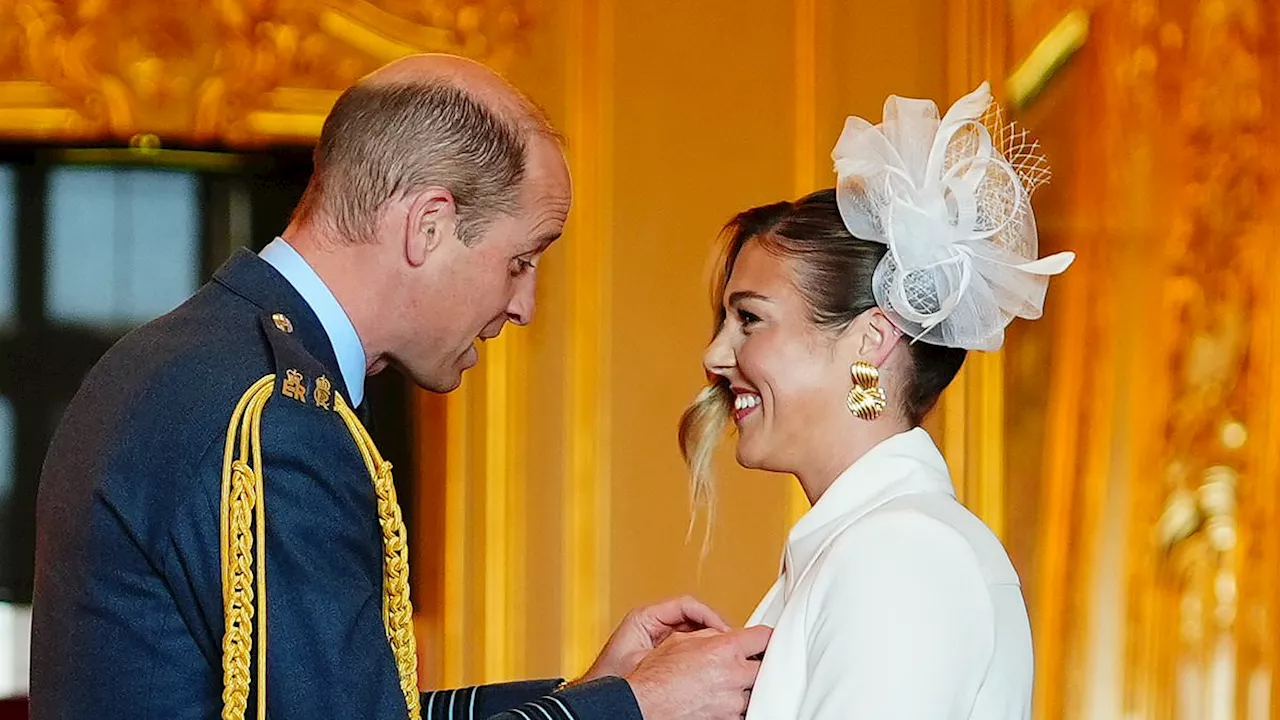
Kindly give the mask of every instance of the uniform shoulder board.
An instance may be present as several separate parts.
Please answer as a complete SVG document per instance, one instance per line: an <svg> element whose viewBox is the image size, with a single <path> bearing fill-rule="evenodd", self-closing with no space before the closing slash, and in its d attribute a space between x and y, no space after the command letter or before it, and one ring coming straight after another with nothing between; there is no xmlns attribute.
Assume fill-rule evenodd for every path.
<svg viewBox="0 0 1280 720"><path fill-rule="evenodd" d="M300 343L293 334L293 323L282 313L277 312L260 318L271 349L276 370L276 393L282 397L321 410L334 410L333 400L335 389L333 374Z"/></svg>

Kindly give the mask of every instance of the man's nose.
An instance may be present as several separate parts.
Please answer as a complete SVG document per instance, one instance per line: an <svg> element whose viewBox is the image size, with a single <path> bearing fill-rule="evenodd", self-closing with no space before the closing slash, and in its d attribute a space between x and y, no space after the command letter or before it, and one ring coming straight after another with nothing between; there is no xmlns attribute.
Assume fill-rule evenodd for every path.
<svg viewBox="0 0 1280 720"><path fill-rule="evenodd" d="M513 324L521 326L527 325L532 322L534 314L536 301L536 272L530 272L528 279L522 278L507 308L508 317Z"/></svg>

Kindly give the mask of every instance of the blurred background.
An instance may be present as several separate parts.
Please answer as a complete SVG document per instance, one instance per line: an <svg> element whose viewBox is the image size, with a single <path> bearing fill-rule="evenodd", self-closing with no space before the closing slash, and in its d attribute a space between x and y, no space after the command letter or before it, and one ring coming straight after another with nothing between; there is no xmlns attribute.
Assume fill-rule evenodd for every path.
<svg viewBox="0 0 1280 720"><path fill-rule="evenodd" d="M423 687L583 672L610 629L631 606L691 591L740 624L773 580L787 529L805 507L790 478L739 471L724 454L721 497L710 553L701 563L674 434L678 415L703 382L699 358L711 331L707 279L718 229L735 211L831 185L830 148L850 113L876 121L890 92L949 103L988 79L1010 115L1038 136L1056 175L1036 199L1043 254L1071 248L1080 258L1051 288L1044 321L1014 324L1002 353L972 356L927 426L944 449L962 497L1004 540L1022 577L1036 635L1036 719L1264 720L1280 717L1274 682L1280 633L1280 357L1280 194L1280 5L1265 0L263 0L0 0L0 696L22 697L27 686L35 495L46 442L86 369L123 333L181 303L238 247L260 248L280 232L310 173L309 150L338 91L379 64L416 51L458 52L496 67L543 105L565 134L577 189L569 231L544 261L537 323L487 344L481 365L447 398L421 393L390 372L373 381L374 434L396 470L410 528Z"/></svg>

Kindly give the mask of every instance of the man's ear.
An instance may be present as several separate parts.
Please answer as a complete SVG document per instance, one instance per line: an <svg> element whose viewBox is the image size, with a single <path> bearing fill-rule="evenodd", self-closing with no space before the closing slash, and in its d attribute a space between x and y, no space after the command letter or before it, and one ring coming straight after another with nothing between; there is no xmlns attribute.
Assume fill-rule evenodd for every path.
<svg viewBox="0 0 1280 720"><path fill-rule="evenodd" d="M429 254L437 249L447 240L455 237L457 221L457 207L452 193L446 189L438 187L429 187L414 195L410 201L404 223L404 243L406 258L411 266L417 267L424 264Z"/></svg>

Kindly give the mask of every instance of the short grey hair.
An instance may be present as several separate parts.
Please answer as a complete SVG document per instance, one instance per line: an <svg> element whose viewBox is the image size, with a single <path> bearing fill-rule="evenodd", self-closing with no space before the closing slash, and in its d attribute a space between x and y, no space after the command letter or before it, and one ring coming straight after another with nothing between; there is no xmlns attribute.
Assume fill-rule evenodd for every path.
<svg viewBox="0 0 1280 720"><path fill-rule="evenodd" d="M420 82L376 83L352 86L339 97L326 120L315 152L313 176L295 212L295 219L326 222L342 241L350 243L374 241L378 211L387 202L434 185L451 191L458 209L457 234L466 245L475 244L494 217L515 212L526 163L526 134L516 122L507 119L462 88L445 80Z"/></svg>

